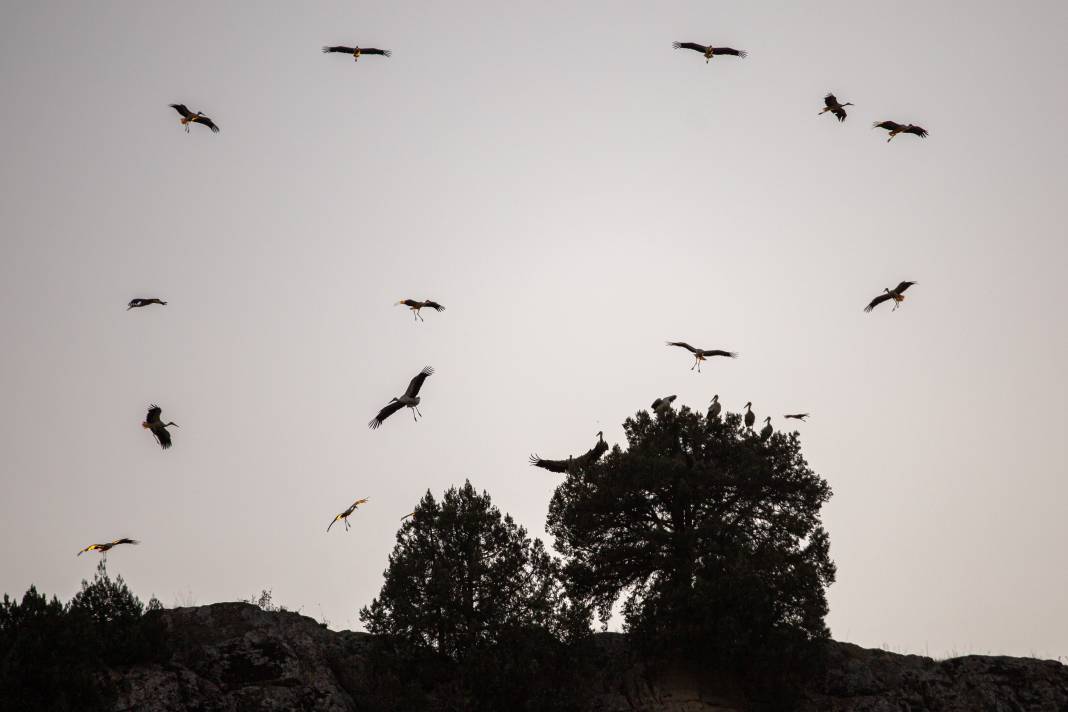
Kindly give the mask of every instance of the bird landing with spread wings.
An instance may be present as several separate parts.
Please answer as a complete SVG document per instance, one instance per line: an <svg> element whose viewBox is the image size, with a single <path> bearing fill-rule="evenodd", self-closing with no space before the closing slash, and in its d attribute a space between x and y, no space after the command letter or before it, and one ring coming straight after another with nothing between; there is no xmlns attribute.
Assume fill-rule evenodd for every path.
<svg viewBox="0 0 1068 712"><path fill-rule="evenodd" d="M588 466L594 463L609 449L603 438L603 432L597 432L598 440L594 447L582 455L576 458L572 456L565 460L545 460L534 454L529 457L530 465L539 467L555 473L570 473Z"/></svg>
<svg viewBox="0 0 1068 712"><path fill-rule="evenodd" d="M674 42L672 46L676 49L687 49L699 52L706 58L706 64L715 56L725 55L743 58L747 57L747 52L743 50L739 50L728 47L719 47L705 46L697 43L689 42Z"/></svg>
<svg viewBox="0 0 1068 712"><path fill-rule="evenodd" d="M100 544L92 544L77 552L77 557L86 552L95 551L100 552L105 560L108 551L112 548L118 545L125 544L138 545L139 541L128 538L121 538L111 542Z"/></svg>
<svg viewBox="0 0 1068 712"><path fill-rule="evenodd" d="M390 57L392 53L390 50L386 50L374 48L366 48L342 46L325 46L321 48L323 53L339 53L351 55L356 63L364 55L377 55Z"/></svg>
<svg viewBox="0 0 1068 712"><path fill-rule="evenodd" d="M397 302L395 305L403 305L409 307L414 316L414 320L425 321L420 314L421 308L429 308L439 312L445 311L445 307L437 302L430 300L419 301L411 299L405 299Z"/></svg>
<svg viewBox="0 0 1068 712"><path fill-rule="evenodd" d="M691 369L693 371L695 367L700 373L700 364L709 357L719 356L730 358L736 358L738 353L715 349L708 350L696 348L684 342L672 342L668 341L666 345L684 348L692 353L695 358L695 362Z"/></svg>
<svg viewBox="0 0 1068 712"><path fill-rule="evenodd" d="M668 396L660 397L654 400L650 407L659 417L663 417L672 411L672 403L677 399L677 395L670 395Z"/></svg>
<svg viewBox="0 0 1068 712"><path fill-rule="evenodd" d="M837 118L839 122L844 122L848 114L843 107L854 105L850 102L840 103L833 94L829 93L824 97L825 107L819 114L830 112Z"/></svg>
<svg viewBox="0 0 1068 712"><path fill-rule="evenodd" d="M376 429L390 416L404 407L408 407L412 409L414 420L418 420L418 416L422 415L417 408L421 401L418 394L427 377L434 373L434 368L427 366L411 380L406 391L402 396L393 398L388 405L382 408L376 416L369 423L370 429Z"/></svg>
<svg viewBox="0 0 1068 712"><path fill-rule="evenodd" d="M186 132L189 133L190 125L194 123L200 124L206 126L214 133L219 133L219 128L211 119L200 112L193 113L183 104L170 104L170 107L175 109L181 115L180 124L184 127Z"/></svg>
<svg viewBox="0 0 1068 712"><path fill-rule="evenodd" d="M336 516L335 517L328 526L326 531L329 532L334 523L338 521L342 521L346 530L350 528L348 518L358 507L360 505L368 502L370 498L361 498L352 503L348 508Z"/></svg>
<svg viewBox="0 0 1068 712"><path fill-rule="evenodd" d="M901 133L907 133L915 135L921 138L925 138L929 135L926 130L918 126L911 124L904 125L893 121L874 122L873 128L881 128L889 131L889 137L887 142L889 142L896 136Z"/></svg>
<svg viewBox="0 0 1068 712"><path fill-rule="evenodd" d="M913 281L902 281L892 290L885 288L883 294L876 297L864 308L864 312L871 312L875 307L884 302L892 299L895 303L892 311L896 311L905 299L904 293L908 288L917 283Z"/></svg>
<svg viewBox="0 0 1068 712"><path fill-rule="evenodd" d="M127 310L144 307L148 306L152 304L166 305L168 303L158 298L134 298L128 303Z"/></svg>
<svg viewBox="0 0 1068 712"><path fill-rule="evenodd" d="M171 436L167 429L169 426L180 427L174 422L163 423L161 419L161 408L152 403L147 413L145 421L142 423L142 427L150 430L157 440L162 449L167 449L171 447L172 443Z"/></svg>

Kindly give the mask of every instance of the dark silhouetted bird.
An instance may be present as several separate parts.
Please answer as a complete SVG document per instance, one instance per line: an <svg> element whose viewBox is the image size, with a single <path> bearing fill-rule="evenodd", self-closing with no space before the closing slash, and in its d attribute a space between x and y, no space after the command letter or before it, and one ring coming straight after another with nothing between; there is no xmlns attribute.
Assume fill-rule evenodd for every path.
<svg viewBox="0 0 1068 712"><path fill-rule="evenodd" d="M755 422L755 415L751 409L751 402L747 402L745 406L747 412L744 417L744 423L747 428L751 428Z"/></svg>
<svg viewBox="0 0 1068 712"><path fill-rule="evenodd" d="M809 415L808 413L800 413L798 414L789 414L782 416L786 419L795 419L800 421L805 422Z"/></svg>
<svg viewBox="0 0 1068 712"><path fill-rule="evenodd" d="M677 395L671 395L659 398L658 398L651 404L651 408L658 416L663 416L671 411L673 402L677 397Z"/></svg>
<svg viewBox="0 0 1068 712"><path fill-rule="evenodd" d="M890 131L889 135L888 142L900 133L907 133L916 135L921 138L925 138L929 135L926 130L918 126L912 124L904 125L891 121L875 122L872 128L881 128Z"/></svg>
<svg viewBox="0 0 1068 712"><path fill-rule="evenodd" d="M760 433L760 439L763 441L767 440L773 434L773 429L770 423L770 416L765 419L765 425L762 429Z"/></svg>
<svg viewBox="0 0 1068 712"><path fill-rule="evenodd" d="M366 55L378 55L390 57L392 53L390 50L385 50L373 48L366 48L342 46L325 46L321 48L323 53L341 53L353 56L354 61L358 61L361 56Z"/></svg>
<svg viewBox="0 0 1068 712"><path fill-rule="evenodd" d="M836 116L839 122L844 122L848 114L843 107L853 105L851 102L839 103L835 96L829 93L825 97L824 101L826 106L819 114L830 112Z"/></svg>
<svg viewBox="0 0 1068 712"><path fill-rule="evenodd" d="M719 401L719 397L716 393L711 402L707 414L707 418L710 420L718 419L722 410L722 406Z"/></svg>
<svg viewBox="0 0 1068 712"><path fill-rule="evenodd" d="M180 427L174 422L163 423L161 419L161 408L153 403L147 413L145 421L141 424L144 429L150 429L163 450L172 446L171 436L166 428L171 426Z"/></svg>
<svg viewBox="0 0 1068 712"><path fill-rule="evenodd" d="M180 124L184 126L188 134L190 124L197 123L206 126L214 133L218 133L219 129L211 119L200 112L193 113L183 104L169 104L181 115Z"/></svg>
<svg viewBox="0 0 1068 712"><path fill-rule="evenodd" d="M127 310L135 308L144 307L153 304L165 305L168 303L158 298L136 298L131 300L128 304Z"/></svg>
<svg viewBox="0 0 1068 712"><path fill-rule="evenodd" d="M81 550L77 554L78 557L83 553L94 551L100 552L105 559L108 551L115 546L122 544L130 544L134 545L139 544L139 541L128 538L121 538L110 543L96 544L92 544Z"/></svg>
<svg viewBox="0 0 1068 712"><path fill-rule="evenodd" d="M695 358L695 363L691 370L695 368L700 372L700 366L701 362L706 360L707 357L720 356L730 358L736 358L738 353L714 349L709 350L696 348L684 342L666 342L666 345L684 348L692 353Z"/></svg>
<svg viewBox="0 0 1068 712"><path fill-rule="evenodd" d="M330 528L339 520L343 521L346 531L350 528L348 521L348 517L357 509L359 505L364 504L370 500L367 498L363 498L355 501L345 510L336 516L328 526L326 531L329 532Z"/></svg>
<svg viewBox="0 0 1068 712"><path fill-rule="evenodd" d="M438 312L445 311L445 306L431 300L420 301L409 299L405 299L396 303L396 305L404 305L409 307L413 313L414 319L423 320L420 314L421 308L431 308Z"/></svg>
<svg viewBox="0 0 1068 712"><path fill-rule="evenodd" d="M876 297L864 308L864 312L871 312L875 307L884 302L889 300L893 300L895 304L892 310L896 310L905 299L904 293L908 288L917 283L913 281L903 281L897 285L897 287L892 290L885 288L883 294Z"/></svg>
<svg viewBox="0 0 1068 712"><path fill-rule="evenodd" d="M597 432L598 441L593 448L577 458L570 457L566 460L546 460L539 457L535 454L530 456L530 464L556 473L564 473L571 472L575 468L581 469L597 461L609 448L603 438L603 432Z"/></svg>
<svg viewBox="0 0 1068 712"><path fill-rule="evenodd" d="M707 64L714 56L723 55L735 56L743 58L747 56L747 52L743 50L738 50L728 47L718 47L706 46L690 42L674 42L672 46L676 49L687 49L702 53L706 59Z"/></svg>
<svg viewBox="0 0 1068 712"><path fill-rule="evenodd" d="M413 419L418 420L417 415L423 415L417 410L421 400L418 394L426 378L434 373L433 368L426 366L418 375L411 379L407 389L401 397L391 399L390 403L379 411L376 417L369 422L369 428L377 429L385 419L402 408L407 407L411 408L413 413Z"/></svg>

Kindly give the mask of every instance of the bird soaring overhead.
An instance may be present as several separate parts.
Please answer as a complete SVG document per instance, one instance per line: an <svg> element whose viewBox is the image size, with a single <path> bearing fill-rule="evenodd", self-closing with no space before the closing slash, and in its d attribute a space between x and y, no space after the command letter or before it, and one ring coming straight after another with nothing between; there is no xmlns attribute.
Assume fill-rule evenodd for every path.
<svg viewBox="0 0 1068 712"><path fill-rule="evenodd" d="M415 319L423 321L419 311L423 308L431 308L438 312L444 311L445 307L437 302L430 300L419 301L411 299L404 299L395 304L400 305L408 306L413 313Z"/></svg>
<svg viewBox="0 0 1068 712"><path fill-rule="evenodd" d="M657 415L662 417L671 411L673 402L677 397L677 395L671 395L659 398L658 398L652 403L650 407Z"/></svg>
<svg viewBox="0 0 1068 712"><path fill-rule="evenodd" d="M719 419L718 418L722 410L722 406L719 401L719 397L716 393L711 402L707 414L707 418L711 420Z"/></svg>
<svg viewBox="0 0 1068 712"><path fill-rule="evenodd" d="M800 421L805 422L809 415L808 413L800 413L798 414L789 414L782 416L786 419L795 419Z"/></svg>
<svg viewBox="0 0 1068 712"><path fill-rule="evenodd" d="M714 56L723 55L735 56L743 58L747 56L747 52L743 50L738 50L728 47L718 47L706 46L690 42L674 42L672 46L676 49L688 49L702 53L706 59L706 65Z"/></svg>
<svg viewBox="0 0 1068 712"><path fill-rule="evenodd" d="M744 423L747 428L751 428L755 422L755 415L751 409L751 402L747 402L745 406L747 412L744 417Z"/></svg>
<svg viewBox="0 0 1068 712"><path fill-rule="evenodd" d="M421 400L418 394L426 378L434 373L434 369L427 365L419 374L412 378L405 393L401 397L391 399L390 403L381 409L375 418L369 422L369 427L376 430L385 419L402 408L407 406L413 410L413 419L417 420L417 413L420 417L422 413L418 411L418 406Z"/></svg>
<svg viewBox="0 0 1068 712"><path fill-rule="evenodd" d="M143 307L153 304L165 305L168 303L158 298L134 298L128 303L127 310Z"/></svg>
<svg viewBox="0 0 1068 712"><path fill-rule="evenodd" d="M130 544L134 545L139 544L139 541L128 538L121 538L109 543L97 544L92 544L77 552L77 556L90 551L99 551L105 558L108 551L116 545L125 544Z"/></svg>
<svg viewBox="0 0 1068 712"><path fill-rule="evenodd" d="M163 423L161 419L161 408L153 403L147 413L145 421L141 424L144 429L150 429L163 450L171 447L172 443L170 434L166 428L171 426L180 427L174 422Z"/></svg>
<svg viewBox="0 0 1068 712"><path fill-rule="evenodd" d="M684 348L692 353L695 358L695 362L691 369L697 368L700 373L700 366L701 362L706 360L707 357L719 356L731 358L736 358L738 353L715 349L708 350L696 348L684 342L672 342L668 341L666 345Z"/></svg>
<svg viewBox="0 0 1068 712"><path fill-rule="evenodd" d="M902 281L892 290L885 288L884 293L874 298L864 309L865 312L871 312L875 307L884 302L892 299L895 303L892 311L896 310L905 299L904 293L908 288L917 283L913 281Z"/></svg>
<svg viewBox="0 0 1068 712"><path fill-rule="evenodd" d="M853 105L851 102L839 103L835 96L830 93L824 97L825 107L819 114L830 112L836 116L839 122L844 122L848 114L843 107Z"/></svg>
<svg viewBox="0 0 1068 712"><path fill-rule="evenodd" d="M557 473L567 473L577 469L584 468L598 460L609 448L603 438L603 432L597 432L598 441L593 448L577 458L570 457L566 460L546 460L539 457L535 454L530 456L530 464Z"/></svg>
<svg viewBox="0 0 1068 712"><path fill-rule="evenodd" d="M889 135L888 142L900 133L907 133L916 135L921 138L925 138L929 135L926 130L918 126L911 124L904 125L893 121L874 122L873 128L880 128L890 131Z"/></svg>
<svg viewBox="0 0 1068 712"><path fill-rule="evenodd" d="M385 50L373 48L366 48L342 46L325 46L321 48L323 53L339 53L351 55L356 62L362 55L378 55L390 57L392 53L390 50Z"/></svg>
<svg viewBox="0 0 1068 712"><path fill-rule="evenodd" d="M175 109L181 115L180 124L184 126L188 134L190 124L197 123L206 126L214 133L218 133L219 129L211 119L200 112L193 113L183 104L170 104L170 107Z"/></svg>
<svg viewBox="0 0 1068 712"><path fill-rule="evenodd" d="M345 510L336 516L335 517L328 526L326 531L329 532L334 523L340 520L343 521L346 531L350 528L348 517L357 509L359 505L363 504L369 501L369 498L363 498L355 501Z"/></svg>

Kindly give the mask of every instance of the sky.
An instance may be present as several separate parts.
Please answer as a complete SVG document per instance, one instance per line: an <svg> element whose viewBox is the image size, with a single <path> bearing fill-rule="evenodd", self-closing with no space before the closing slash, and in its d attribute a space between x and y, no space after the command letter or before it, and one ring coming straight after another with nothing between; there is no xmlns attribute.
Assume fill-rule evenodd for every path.
<svg viewBox="0 0 1068 712"><path fill-rule="evenodd" d="M558 476L527 465L530 452L557 459L588 450L600 429L610 443L623 443L622 421L663 394L703 410L715 393L732 412L751 400L758 418L807 410L812 417L799 427L806 458L835 491L823 514L838 569L828 620L834 638L908 653L1068 656L1068 462L1065 368L1068 332L1063 306L1068 148L1064 43L1068 3L865 2L365 2L102 2L11 2L0 7L0 149L0 390L0 590L19 595L31 584L67 600L94 571L96 556L73 556L84 545L128 535L143 543L111 552L107 562L144 600L154 593L166 606L248 598L270 588L276 601L339 628L360 629L357 611L377 594L400 520L428 489L436 495L467 478L538 537ZM402 411L373 432L365 424L427 364L419 423ZM150 402L180 425L166 453L140 425ZM900 310L861 311L868 300L902 280L916 280ZM691 358L665 339L741 352L690 372ZM674 40L737 47L750 57L713 59L670 47ZM181 130L172 102L209 114L222 131ZM870 123L887 119L924 126L931 136L887 138ZM392 58L320 54L327 43L391 48ZM398 299L435 299L448 307L417 324ZM819 112L827 91L854 104L844 125ZM359 496L371 498L344 528L324 532L331 518ZM159 295L169 305L125 312L129 298Z"/></svg>

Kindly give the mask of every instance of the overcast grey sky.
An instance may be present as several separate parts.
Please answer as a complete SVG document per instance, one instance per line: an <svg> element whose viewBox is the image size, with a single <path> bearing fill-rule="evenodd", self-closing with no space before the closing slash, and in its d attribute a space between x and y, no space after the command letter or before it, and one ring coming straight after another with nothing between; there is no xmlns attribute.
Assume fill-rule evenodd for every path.
<svg viewBox="0 0 1068 712"><path fill-rule="evenodd" d="M0 9L0 95L3 99L0 408L0 590L20 595L31 584L69 598L97 561L74 553L89 543L127 535L144 543L111 553L108 568L164 602L233 600L272 587L276 600L340 627L360 627L355 612L377 594L397 525L421 495L469 479L538 536L557 477L526 465L529 452L560 458L589 449L598 429L619 443L623 419L664 393L702 409L716 392L731 411L752 400L758 417L809 410L802 432L806 456L836 492L824 514L839 572L828 620L836 639L909 651L1068 655L1068 496L1064 294L1068 91L1064 50L1066 2L724 2L485 2L438 3L10 2ZM421 423L401 412L373 433L365 423L427 363L437 370L424 386ZM737 361L712 361L699 376L665 338L741 352ZM150 401L181 426L166 453L138 426ZM918 280L900 311L861 312L870 298L903 279ZM181 131L171 101L212 115L222 132ZM746 48L746 60L672 50L672 40ZM416 325L397 299L434 298L449 308ZM392 48L392 59L320 54L324 43ZM818 114L826 91L856 104L844 125ZM359 496L372 500L352 517L353 530L323 532L331 517ZM931 136L887 138L871 121L918 122ZM169 306L124 312L130 297L159 295Z"/></svg>

